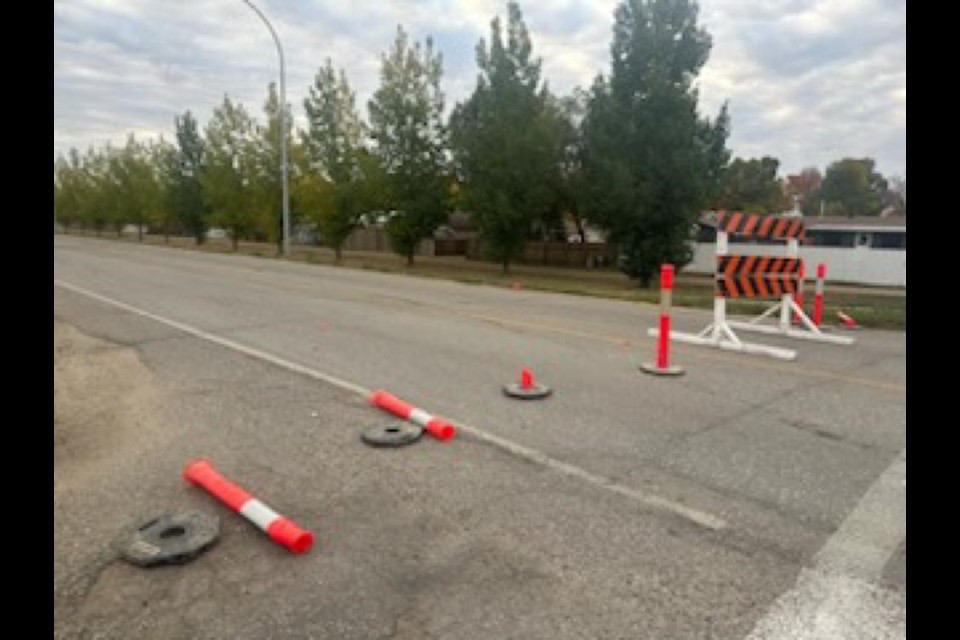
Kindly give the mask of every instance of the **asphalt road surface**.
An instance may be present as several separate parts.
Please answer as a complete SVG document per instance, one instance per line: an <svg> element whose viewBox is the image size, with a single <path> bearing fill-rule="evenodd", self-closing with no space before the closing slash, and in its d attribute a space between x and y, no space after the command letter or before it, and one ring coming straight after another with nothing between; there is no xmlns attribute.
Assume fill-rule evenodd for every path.
<svg viewBox="0 0 960 640"><path fill-rule="evenodd" d="M849 348L758 335L756 341L798 349L793 363L678 344L671 358L688 373L673 379L644 376L637 366L653 359L657 307L591 298L482 287L420 278L54 236L54 318L95 358L111 353L126 364L109 379L86 378L82 397L101 392L106 399L55 442L55 635L59 637L148 638L888 638L906 637L906 333L862 330ZM115 560L115 538L122 529L156 514L191 509L221 517L221 542L190 564L146 570ZM293 555L179 476L185 463L202 455L273 508L312 530L318 539L307 555ZM460 427L450 443L429 439L396 451L369 448L358 437L363 429L392 419L366 402L366 391L383 388ZM555 393L540 403L510 400L501 385L518 380L524 366ZM676 328L698 331L710 321L709 311L676 309Z"/></svg>

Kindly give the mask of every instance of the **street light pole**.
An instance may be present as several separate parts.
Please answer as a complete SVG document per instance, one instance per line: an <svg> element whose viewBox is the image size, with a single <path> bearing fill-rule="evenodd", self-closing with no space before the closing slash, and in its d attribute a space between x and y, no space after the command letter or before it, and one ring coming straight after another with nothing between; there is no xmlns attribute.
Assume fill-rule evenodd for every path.
<svg viewBox="0 0 960 640"><path fill-rule="evenodd" d="M280 116L281 142L282 196L283 228L283 256L289 256L290 227L289 220L288 177L287 146L287 133L285 89L285 71L283 50L279 39L272 25L263 13L249 0L243 0L261 19L269 30L275 42L278 51L280 63Z"/></svg>

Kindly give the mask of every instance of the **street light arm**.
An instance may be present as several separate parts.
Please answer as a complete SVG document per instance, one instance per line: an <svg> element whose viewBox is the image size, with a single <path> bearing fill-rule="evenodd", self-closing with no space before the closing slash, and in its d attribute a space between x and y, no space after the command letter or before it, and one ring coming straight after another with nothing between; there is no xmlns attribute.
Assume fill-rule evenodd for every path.
<svg viewBox="0 0 960 640"><path fill-rule="evenodd" d="M281 143L281 151L282 157L281 162L282 182L283 250L283 256L289 256L289 244L290 236L288 182L287 141L288 135L286 117L285 76L285 65L283 49L278 36L272 25L263 12L249 0L241 0L256 13L269 30L274 40L279 55L280 67L280 103L279 116Z"/></svg>
<svg viewBox="0 0 960 640"><path fill-rule="evenodd" d="M273 38L277 48L279 55L281 67L281 84L283 81L284 54L281 43L277 34L272 25L260 9L253 4L250 0L241 0L246 4L256 13L267 27Z"/></svg>

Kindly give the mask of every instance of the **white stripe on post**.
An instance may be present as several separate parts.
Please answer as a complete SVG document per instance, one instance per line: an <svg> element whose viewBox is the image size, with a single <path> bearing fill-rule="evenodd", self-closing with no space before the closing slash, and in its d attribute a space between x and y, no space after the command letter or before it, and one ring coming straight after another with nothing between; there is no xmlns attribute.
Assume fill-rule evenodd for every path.
<svg viewBox="0 0 960 640"><path fill-rule="evenodd" d="M433 419L433 416L426 412L418 408L414 408L411 412L408 419L421 427L426 428L429 421Z"/></svg>
<svg viewBox="0 0 960 640"><path fill-rule="evenodd" d="M267 532L268 526L281 516L274 511L262 502L256 499L251 499L240 508L240 513L263 530Z"/></svg>

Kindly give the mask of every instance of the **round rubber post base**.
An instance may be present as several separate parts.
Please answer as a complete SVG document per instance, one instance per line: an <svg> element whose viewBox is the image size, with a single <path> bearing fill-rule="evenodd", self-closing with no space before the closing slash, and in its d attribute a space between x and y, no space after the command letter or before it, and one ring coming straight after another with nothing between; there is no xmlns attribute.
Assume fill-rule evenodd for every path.
<svg viewBox="0 0 960 640"><path fill-rule="evenodd" d="M195 512L163 515L152 519L127 533L122 545L121 554L126 561L142 567L150 567L172 564L183 564L194 559L218 540L220 531L219 518Z"/></svg>
<svg viewBox="0 0 960 640"><path fill-rule="evenodd" d="M644 363L640 365L639 369L644 372L653 375L670 377L683 375L685 374L685 370L675 365L672 365L665 368L660 368L651 363Z"/></svg>
<svg viewBox="0 0 960 640"><path fill-rule="evenodd" d="M361 434L361 438L364 443L373 447L396 448L416 443L421 437L423 433L423 429L417 425L404 422L398 421L380 425L376 425L367 429Z"/></svg>
<svg viewBox="0 0 960 640"><path fill-rule="evenodd" d="M542 399L547 397L552 394L552 389L544 385L535 384L528 388L523 388L519 383L512 383L503 386L503 393L510 397L521 399Z"/></svg>

